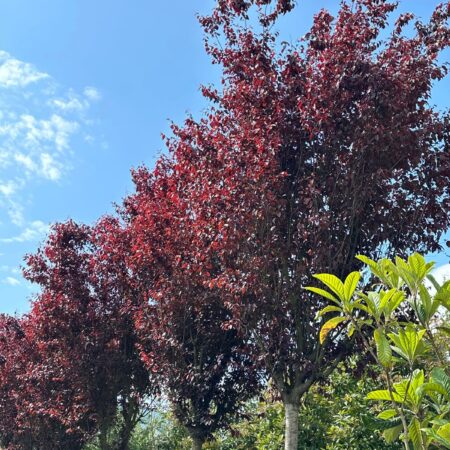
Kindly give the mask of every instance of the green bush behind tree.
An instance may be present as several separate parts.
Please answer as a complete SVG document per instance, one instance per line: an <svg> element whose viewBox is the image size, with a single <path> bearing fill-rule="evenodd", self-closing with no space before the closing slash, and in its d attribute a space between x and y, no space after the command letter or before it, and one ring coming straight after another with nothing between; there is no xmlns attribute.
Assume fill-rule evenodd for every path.
<svg viewBox="0 0 450 450"><path fill-rule="evenodd" d="M365 398L367 394L377 386L376 375L368 371L360 376L351 375L357 370L357 358L352 358L345 365L341 364L326 382L316 385L306 396L305 401L299 413L299 450L401 450L401 445L397 443L389 444L385 442L374 418L374 414ZM283 447L284 431L284 411L281 402L272 400L272 395L268 389L261 399L254 399L246 404L243 419L231 425L229 430L216 434L216 440L205 444L205 450L278 450ZM164 406L160 405L157 411L148 416L136 429L130 443L130 450L191 450L191 443L187 434ZM97 450L96 444L92 444L85 450ZM115 439L112 432L111 441Z"/></svg>

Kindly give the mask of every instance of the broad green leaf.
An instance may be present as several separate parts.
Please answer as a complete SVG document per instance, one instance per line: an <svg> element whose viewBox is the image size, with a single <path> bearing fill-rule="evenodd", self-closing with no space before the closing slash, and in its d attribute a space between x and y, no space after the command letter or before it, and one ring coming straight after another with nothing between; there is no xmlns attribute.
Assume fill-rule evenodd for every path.
<svg viewBox="0 0 450 450"><path fill-rule="evenodd" d="M319 340L320 338L320 343L323 344L328 334L341 323L346 320L346 318L341 316L337 316L327 321L322 327L320 331Z"/></svg>
<svg viewBox="0 0 450 450"><path fill-rule="evenodd" d="M389 260L384 258L376 262L369 258L363 255L357 255L356 258L361 261L368 266L373 275L379 278L383 283L391 288L399 287L399 278L396 272L396 268L394 264Z"/></svg>
<svg viewBox="0 0 450 450"><path fill-rule="evenodd" d="M446 437L441 436L433 429L429 430L427 430L427 432L433 439L433 440L439 444L440 444L440 448L450 449L450 439L444 438Z"/></svg>
<svg viewBox="0 0 450 450"><path fill-rule="evenodd" d="M411 291L415 291L417 287L416 277L412 269L409 264L400 257L396 256L395 261L398 272L400 276L410 289Z"/></svg>
<svg viewBox="0 0 450 450"><path fill-rule="evenodd" d="M396 346L391 346L392 350L407 361L409 360L408 356L403 350Z"/></svg>
<svg viewBox="0 0 450 450"><path fill-rule="evenodd" d="M405 379L399 382L394 383L394 387L395 391L399 394L401 398L415 408L419 406L421 398L420 395L420 389L424 382L424 374L423 370L415 370L412 375L411 380Z"/></svg>
<svg viewBox="0 0 450 450"><path fill-rule="evenodd" d="M399 437L403 429L401 424L383 431L383 436L387 443L392 443L396 441Z"/></svg>
<svg viewBox="0 0 450 450"><path fill-rule="evenodd" d="M450 311L450 280L448 280L442 285L435 295L434 300L444 307L449 311Z"/></svg>
<svg viewBox="0 0 450 450"><path fill-rule="evenodd" d="M402 291L398 291L397 289L397 291L392 297L390 300L389 305L390 311L391 313L395 311L404 300L405 298L405 293Z"/></svg>
<svg viewBox="0 0 450 450"><path fill-rule="evenodd" d="M345 297L344 290L344 285L340 279L334 275L330 274L322 273L324 274L316 274L312 276L317 279L327 286L330 290L336 294L341 301L344 301Z"/></svg>
<svg viewBox="0 0 450 450"><path fill-rule="evenodd" d="M397 413L395 409L390 409L383 411L377 415L377 418L384 420L388 420L391 419L397 415Z"/></svg>
<svg viewBox="0 0 450 450"><path fill-rule="evenodd" d="M319 315L320 317L330 312L342 312L342 310L340 307L331 305L322 309L319 313Z"/></svg>
<svg viewBox="0 0 450 450"><path fill-rule="evenodd" d="M338 305L340 305L340 303L332 294L325 290L320 288L314 287L305 287L305 290L312 292L328 299L332 301Z"/></svg>
<svg viewBox="0 0 450 450"><path fill-rule="evenodd" d="M416 369L413 373L412 380L411 379L410 390L415 391L424 384L425 380L425 376L423 370Z"/></svg>
<svg viewBox="0 0 450 450"><path fill-rule="evenodd" d="M427 279L431 282L436 291L440 291L439 290L441 286L440 285L432 274L428 274L430 275L427 275Z"/></svg>
<svg viewBox="0 0 450 450"><path fill-rule="evenodd" d="M450 442L450 422L445 425L440 427L437 432L438 436L439 436Z"/></svg>
<svg viewBox="0 0 450 450"><path fill-rule="evenodd" d="M363 311L367 313L369 312L367 306L363 305L362 302L363 301L361 297L360 299L356 300L351 303L351 310L356 309L362 310Z"/></svg>
<svg viewBox="0 0 450 450"><path fill-rule="evenodd" d="M346 299L348 303L351 299L355 291L361 277L360 273L356 271L349 273L344 283L344 293L345 299Z"/></svg>
<svg viewBox="0 0 450 450"><path fill-rule="evenodd" d="M421 330L417 331L412 327L408 327L404 329L399 329L399 334L391 333L387 336L394 342L393 350L397 352L401 356L405 358L408 362L413 363L418 355L422 354L425 350L424 346L420 344L425 333L425 330Z"/></svg>
<svg viewBox="0 0 450 450"><path fill-rule="evenodd" d="M438 428L436 426L431 429L425 429L426 433L433 438L434 442L440 444L439 448L443 448L450 449L450 421Z"/></svg>
<svg viewBox="0 0 450 450"><path fill-rule="evenodd" d="M392 296L398 291L394 288L393 288L388 291L380 291L380 302L379 307L381 310L385 310L388 303L391 300ZM387 312L390 313L389 309L388 307Z"/></svg>
<svg viewBox="0 0 450 450"><path fill-rule="evenodd" d="M356 258L368 266L372 269L377 269L377 263L373 260L363 255L357 255Z"/></svg>
<svg viewBox="0 0 450 450"><path fill-rule="evenodd" d="M403 401L402 397L398 394L395 392L389 392L389 390L377 390L370 392L366 397L366 399L371 400L379 400L392 401L392 400L398 403L402 403Z"/></svg>
<svg viewBox="0 0 450 450"><path fill-rule="evenodd" d="M352 337L354 333L355 329L354 324L350 322L348 327L347 332L348 337Z"/></svg>
<svg viewBox="0 0 450 450"><path fill-rule="evenodd" d="M421 425L417 418L413 418L408 428L408 433L410 438L413 443L415 449L420 450L425 450L421 428Z"/></svg>
<svg viewBox="0 0 450 450"><path fill-rule="evenodd" d="M435 383L439 384L445 388L446 392L447 397L450 397L450 378L446 373L444 369L440 368L436 368L432 370L431 375L431 379L433 383Z"/></svg>
<svg viewBox="0 0 450 450"><path fill-rule="evenodd" d="M380 312L379 305L380 301L378 292L370 291L367 295L363 294L361 296L365 301L367 305L370 314L374 316L376 320L379 320L381 315L381 310Z"/></svg>
<svg viewBox="0 0 450 450"><path fill-rule="evenodd" d="M420 319L424 322L428 322L433 315L436 311L439 304L438 302L433 302L430 294L427 288L422 284L419 287L419 297L420 301L418 305L417 312Z"/></svg>
<svg viewBox="0 0 450 450"><path fill-rule="evenodd" d="M431 266L427 264L423 256L417 253L414 253L408 257L408 263L410 267L411 267L414 274L419 278L424 278L426 275L426 271L432 268L434 264L433 262Z"/></svg>
<svg viewBox="0 0 450 450"><path fill-rule="evenodd" d="M383 331L377 328L374 332L374 339L376 344L377 356L381 364L385 367L389 367L391 363L392 359L392 351L389 343Z"/></svg>
<svg viewBox="0 0 450 450"><path fill-rule="evenodd" d="M434 392L444 396L444 397L448 397L449 395L447 391L444 386L438 383L434 383L431 382L423 384L420 388L420 395L427 393L432 393Z"/></svg>

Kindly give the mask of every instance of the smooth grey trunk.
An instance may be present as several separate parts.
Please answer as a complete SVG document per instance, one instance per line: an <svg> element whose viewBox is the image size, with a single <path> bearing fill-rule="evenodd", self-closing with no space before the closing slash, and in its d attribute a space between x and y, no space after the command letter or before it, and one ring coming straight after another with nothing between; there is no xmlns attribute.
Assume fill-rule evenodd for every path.
<svg viewBox="0 0 450 450"><path fill-rule="evenodd" d="M299 403L293 402L284 402L285 416L285 450L298 450L298 425L299 407Z"/></svg>

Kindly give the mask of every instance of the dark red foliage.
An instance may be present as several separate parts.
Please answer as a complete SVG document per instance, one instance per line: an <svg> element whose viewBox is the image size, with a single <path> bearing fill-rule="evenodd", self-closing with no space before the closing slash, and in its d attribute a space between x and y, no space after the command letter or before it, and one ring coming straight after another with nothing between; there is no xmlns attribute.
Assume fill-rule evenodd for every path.
<svg viewBox="0 0 450 450"><path fill-rule="evenodd" d="M4 448L10 450L46 450L50 448L57 450L80 450L85 440L79 430L71 429L57 417L57 409L59 405L59 401L72 390L68 379L64 384L54 378L54 374L51 369L45 375L37 368L45 363L45 357L34 340L29 328L28 319L18 319L2 315L0 319L0 445ZM50 397L53 401L53 408L47 404Z"/></svg>
<svg viewBox="0 0 450 450"><path fill-rule="evenodd" d="M196 442L203 442L216 430L227 425L229 418L237 413L243 401L251 397L258 386L257 373L252 355L252 348L237 331L229 326L231 313L223 304L218 289L212 289L204 284L206 272L214 268L204 266L202 257L197 261L191 255L192 241L196 241L191 225L194 218L189 216L188 204L177 197L176 188L177 179L171 176L171 167L169 161L161 160L154 171L150 172L142 168L133 174L137 192L126 199L124 209L134 244L134 252L131 262L134 275L139 283L147 286L147 296L136 322L141 340L142 356L150 371L158 374L173 408L174 414L185 427Z"/></svg>
<svg viewBox="0 0 450 450"><path fill-rule="evenodd" d="M129 250L127 236L116 219L105 217L93 227L79 225L71 221L55 225L45 245L35 254L27 257L27 267L24 272L27 279L41 285L41 292L33 303L28 319L30 337L42 356L32 367L33 374L40 380L46 380L49 376L54 382L54 392L43 400L39 413L47 414L51 410L53 416L71 431L90 437L100 430L100 439L104 439L107 432L116 419L120 405L124 428L123 432L125 441L139 417L141 405L152 386L137 351L133 316L139 296L136 285L131 278L125 262Z"/></svg>
<svg viewBox="0 0 450 450"><path fill-rule="evenodd" d="M413 36L402 32L413 15L402 15L385 39L380 36L397 5L384 0L357 0L351 3L344 1L336 18L324 9L316 15L310 32L297 44L280 46L276 36L264 25L259 33L241 25L240 18L249 12L250 2L221 2L211 16L200 19L207 34L207 51L223 69L222 89L202 88L205 95L215 104L200 121L189 118L182 127L173 126L174 137L167 140L171 158L161 161L153 176L143 169L136 174L137 197L145 198L148 189L154 201L146 208L146 200L137 200L132 225L138 232L136 260L162 267L164 283L171 283L178 299L178 280L182 278L210 290L210 295L219 297L232 314L228 326L249 331L285 402L295 403L314 381L320 378L346 350L341 339L338 346L319 346L316 313L323 305L302 289L315 273L326 272L344 275L357 267L354 255L404 254L413 250L424 252L439 250L439 239L450 224L450 191L449 114L442 114L429 103L432 84L446 76L446 69L437 61L441 51L449 46L449 2L438 7L428 23L415 22ZM151 298L168 300L158 281ZM162 183L157 181L161 172L171 173ZM154 222L158 231L144 231ZM160 195L166 204L159 210ZM222 39L222 46L216 45L216 38Z"/></svg>
<svg viewBox="0 0 450 450"><path fill-rule="evenodd" d="M218 0L217 5L211 16L203 16L199 18L201 24L209 35L219 36L222 31L231 41L235 42L237 35L233 27L235 20L248 20L250 11L252 7L256 7L259 21L260 24L265 27L276 21L280 14L284 14L292 10L295 4L295 0Z"/></svg>

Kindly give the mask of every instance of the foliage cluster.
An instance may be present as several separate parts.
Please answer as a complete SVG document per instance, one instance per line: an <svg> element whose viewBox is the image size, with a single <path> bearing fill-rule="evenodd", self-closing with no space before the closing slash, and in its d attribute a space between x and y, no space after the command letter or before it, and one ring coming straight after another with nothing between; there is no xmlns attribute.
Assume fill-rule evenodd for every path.
<svg viewBox="0 0 450 450"><path fill-rule="evenodd" d="M349 336L356 332L362 339L366 348L383 371L384 389L375 390L367 394L367 399L382 402L388 407L377 416L389 424L384 433L386 440L391 443L401 437L406 449L425 450L432 448L450 448L450 354L448 346L441 348L438 344L437 337L441 333L450 333L450 329L444 319L446 313L450 312L450 279L440 285L430 273L434 263L427 263L421 255L413 254L406 261L399 257L393 262L387 258L376 262L364 256L358 256L368 267L374 280L372 290L356 291L361 274L357 272L349 273L344 283L332 274L319 274L315 275L330 291L314 287L306 288L333 302L320 312L319 316L335 315L323 324L320 335L321 342L332 337L337 338L344 328ZM405 317L406 307L411 310L412 317ZM435 361L431 366L427 354ZM427 288L426 280L432 284Z"/></svg>
<svg viewBox="0 0 450 450"><path fill-rule="evenodd" d="M378 375L374 369L360 373L362 362L353 357L344 364L340 364L336 371L324 383L315 386L306 394L299 413L299 441L298 450L359 450L363 448L369 450L398 450L402 446L397 443L386 443L378 429L379 423L375 419L364 396L376 387ZM284 412L282 402L273 400L273 392L268 390L258 399L253 399L244 406L244 418L230 424L230 429L216 432L214 440L205 444L205 450L278 450L283 446L284 430ZM130 442L130 450L189 450L191 446L187 434L163 405L159 405L155 414L138 426ZM98 450L98 446L92 445L85 450Z"/></svg>
<svg viewBox="0 0 450 450"><path fill-rule="evenodd" d="M340 431L315 422L305 418L328 400L325 395L308 404L308 391L318 394L321 385L348 355L365 347L382 368L388 387L382 392L393 401L392 411L383 414L387 422L401 420L390 432L394 438L399 430L405 445L447 445L445 355L436 353L440 348L435 323L448 288L440 286L432 297L421 283L430 268L420 259L372 262L379 257L440 250L440 237L450 225L450 120L448 112L436 110L429 101L433 84L446 76L448 70L439 57L450 45L450 1L438 5L427 23L406 12L391 22L398 3L387 0L343 0L335 18L325 9L314 16L311 29L301 40L287 45L274 30L277 19L294 7L292 0L219 0L210 15L198 18L205 32L206 52L222 71L221 87L203 86L201 91L211 105L199 120L189 117L165 139L168 150L152 168L140 167L132 171L135 190L118 205L116 213L88 226L69 221L54 225L45 243L26 259L25 277L40 286L40 293L33 299L30 313L20 318L0 316L0 444L10 450L78 450L97 439L101 450L129 450L133 431L154 396L166 398L175 417L196 450L208 444L214 436L227 442L220 432L245 412L244 406L268 379L283 408L285 437L269 433L276 445L292 450L326 436L339 448ZM381 284L354 297L362 261L367 263ZM265 419L243 422L248 429L266 425L278 430L281 423L280 406L267 406ZM305 289L313 275L328 271L335 275L315 275L332 290ZM344 429L350 428L343 413L330 407ZM434 371L427 370L431 349L437 357ZM322 327L316 316L334 314ZM356 400L348 399L352 414L365 414L356 410ZM150 427L132 437L144 439ZM372 259L355 260L359 252ZM158 439L172 438L164 430ZM351 274L344 283L336 278Z"/></svg>

